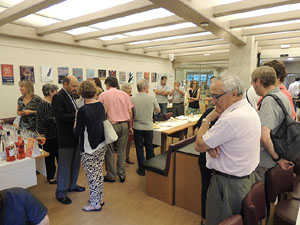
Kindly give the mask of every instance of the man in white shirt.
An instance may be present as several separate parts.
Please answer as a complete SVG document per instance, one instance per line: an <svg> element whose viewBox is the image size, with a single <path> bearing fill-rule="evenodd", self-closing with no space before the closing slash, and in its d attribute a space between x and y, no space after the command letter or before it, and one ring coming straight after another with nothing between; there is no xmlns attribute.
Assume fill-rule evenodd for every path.
<svg viewBox="0 0 300 225"><path fill-rule="evenodd" d="M291 94L293 101L295 109L295 111L297 111L296 102L296 101L298 98L300 87L300 82L299 84L300 78L300 77L296 77L294 82L290 84L288 90Z"/></svg>
<svg viewBox="0 0 300 225"><path fill-rule="evenodd" d="M153 89L156 98L161 110L160 114L157 114L156 116L156 120L165 120L165 115L167 111L168 100L168 96L170 92L170 88L166 85L167 81L167 77L166 76L162 76L161 79L160 84L157 85L155 89Z"/></svg>
<svg viewBox="0 0 300 225"><path fill-rule="evenodd" d="M243 88L238 77L229 76L231 77L217 77L210 87L211 96L216 107L202 122L202 124L197 133L195 148L198 152L208 151L207 162L206 166L213 171L213 173L207 195L206 210L206 216L207 224L212 225L216 225L235 214L241 214L242 200L250 190L252 185L255 181L255 176L254 172L259 162L259 153L261 129L260 121L258 115L243 96ZM209 129L211 121L214 121L218 116L219 118L213 127Z"/></svg>

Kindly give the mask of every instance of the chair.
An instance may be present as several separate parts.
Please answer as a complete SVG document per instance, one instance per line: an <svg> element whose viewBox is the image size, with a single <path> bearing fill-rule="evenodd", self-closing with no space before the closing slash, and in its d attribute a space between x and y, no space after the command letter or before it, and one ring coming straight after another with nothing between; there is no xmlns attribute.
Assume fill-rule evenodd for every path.
<svg viewBox="0 0 300 225"><path fill-rule="evenodd" d="M266 172L266 189L268 198L270 202L270 208L269 225L280 225L289 224L291 225L296 223L297 214L299 205L299 201L294 199L282 200L275 205L275 202L279 194L287 192L293 192L293 173L292 168L288 170L283 170L278 166L271 169Z"/></svg>
<svg viewBox="0 0 300 225"><path fill-rule="evenodd" d="M218 225L243 225L243 223L242 216L240 215L235 215L225 220L221 223Z"/></svg>
<svg viewBox="0 0 300 225"><path fill-rule="evenodd" d="M265 217L266 215L265 210L266 206L265 195L264 185L261 181L252 185L251 189L244 199L243 200L242 205L242 209L243 221L245 225L258 225L260 221L262 221L262 225L265 225Z"/></svg>

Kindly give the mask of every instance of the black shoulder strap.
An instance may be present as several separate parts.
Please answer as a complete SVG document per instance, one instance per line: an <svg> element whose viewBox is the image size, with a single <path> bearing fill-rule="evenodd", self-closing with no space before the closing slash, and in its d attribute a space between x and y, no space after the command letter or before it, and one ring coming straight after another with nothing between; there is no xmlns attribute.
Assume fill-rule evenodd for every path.
<svg viewBox="0 0 300 225"><path fill-rule="evenodd" d="M0 190L0 224L4 224L5 220L5 211L6 195L6 190L2 190L1 192Z"/></svg>
<svg viewBox="0 0 300 225"><path fill-rule="evenodd" d="M282 102L278 96L273 94L268 94L266 95L265 95L261 101L262 102L265 97L269 96L273 97L273 98L278 104L281 108L285 115L289 115L289 114L286 109ZM261 104L260 105L261 107Z"/></svg>
<svg viewBox="0 0 300 225"><path fill-rule="evenodd" d="M246 98L249 104L253 107L253 106L250 101L248 97L248 95L249 87L246 92Z"/></svg>

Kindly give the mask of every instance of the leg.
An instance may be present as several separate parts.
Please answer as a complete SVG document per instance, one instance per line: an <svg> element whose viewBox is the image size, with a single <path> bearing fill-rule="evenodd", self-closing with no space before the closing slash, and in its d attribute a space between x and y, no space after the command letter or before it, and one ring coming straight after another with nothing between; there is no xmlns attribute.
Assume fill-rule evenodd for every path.
<svg viewBox="0 0 300 225"><path fill-rule="evenodd" d="M178 110L178 104L173 104L172 111L172 115L174 118L178 116L179 115Z"/></svg>
<svg viewBox="0 0 300 225"><path fill-rule="evenodd" d="M103 198L104 194L103 193L104 189L103 176L103 169L104 157L107 150L107 147L103 147L105 148L100 149L99 161L98 166L99 164L98 170L99 168L100 180L100 204L103 203Z"/></svg>
<svg viewBox="0 0 300 225"><path fill-rule="evenodd" d="M177 110L178 116L183 115L184 115L184 103L183 102L179 104L177 109L178 111Z"/></svg>
<svg viewBox="0 0 300 225"><path fill-rule="evenodd" d="M51 154L49 156L45 158L45 161L47 173L47 180L49 181L54 179L54 176L56 171L55 158L57 155L57 142L56 138L54 139L47 140L43 147L45 148L43 149Z"/></svg>
<svg viewBox="0 0 300 225"><path fill-rule="evenodd" d="M167 103L161 103L159 104L161 111L161 116L162 120L165 120L165 115L167 111Z"/></svg>
<svg viewBox="0 0 300 225"><path fill-rule="evenodd" d="M144 145L145 145L146 153L146 158L147 160L152 158L155 157L154 149L153 146L152 141L153 143L153 132L152 130L150 131L143 131Z"/></svg>
<svg viewBox="0 0 300 225"><path fill-rule="evenodd" d="M107 150L105 156L105 165L107 174L106 175L107 179L111 180L115 180L115 177L116 175L114 161L115 163L114 154L114 149L113 144L115 143L112 143L107 146Z"/></svg>
<svg viewBox="0 0 300 225"><path fill-rule="evenodd" d="M134 130L134 139L136 151L137 159L138 163L138 167L140 171L142 171L141 164L145 161L144 154L144 143L142 133L142 131L138 130Z"/></svg>
<svg viewBox="0 0 300 225"><path fill-rule="evenodd" d="M73 150L71 169L70 185L69 190L72 190L76 188L77 186L77 181L80 169L80 156L79 143Z"/></svg>

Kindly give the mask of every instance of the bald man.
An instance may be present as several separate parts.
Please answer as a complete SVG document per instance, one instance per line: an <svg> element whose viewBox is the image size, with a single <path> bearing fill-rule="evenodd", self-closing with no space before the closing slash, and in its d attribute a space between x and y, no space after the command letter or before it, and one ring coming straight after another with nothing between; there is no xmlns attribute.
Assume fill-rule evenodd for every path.
<svg viewBox="0 0 300 225"><path fill-rule="evenodd" d="M69 204L73 201L67 196L67 191L73 191L80 192L85 191L85 188L77 185L77 181L80 167L80 157L78 145L78 140L73 134L73 127L75 119L75 115L78 109L75 101L73 95L77 93L78 88L79 84L77 78L73 76L69 75L63 79L63 88L53 97L52 104L53 109L56 120L57 129L58 147L59 147L58 154L58 162L57 183L56 196L57 200L63 204Z"/></svg>

